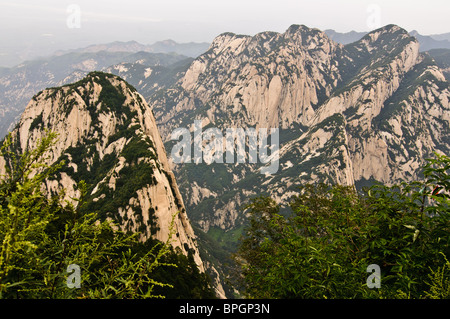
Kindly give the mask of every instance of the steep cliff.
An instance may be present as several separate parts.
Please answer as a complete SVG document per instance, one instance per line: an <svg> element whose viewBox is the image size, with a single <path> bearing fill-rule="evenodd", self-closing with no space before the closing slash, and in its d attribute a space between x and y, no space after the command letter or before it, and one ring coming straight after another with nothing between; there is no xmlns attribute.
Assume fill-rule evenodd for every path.
<svg viewBox="0 0 450 319"><path fill-rule="evenodd" d="M180 127L191 127L195 119L203 119L204 126L215 127L223 131L230 127L280 128L279 169L276 174L266 176L259 173L259 164L179 164L174 169L181 189L194 222L207 232L212 226L227 231L239 228L246 218L239 212L241 206L249 197L263 193L270 194L282 202L297 191L297 186L306 182L323 182L362 186L376 180L388 184L421 177L419 169L433 151L449 153L450 122L449 85L434 59L426 53L419 53L419 42L401 27L391 25L372 31L357 41L344 46L333 41L322 31L294 24L285 33L265 32L252 36L224 33L215 38L208 51L194 60L183 76L171 86L150 97L149 102L157 116L163 139L167 142L173 129Z"/></svg>
<svg viewBox="0 0 450 319"><path fill-rule="evenodd" d="M34 96L27 106L11 136L16 142L18 152L34 147L39 139L49 130L58 133L58 141L47 155L48 165L64 160L65 164L56 177L46 181L46 188L50 193L65 188L67 200L77 194L76 185L81 180L85 180L90 187L84 210L98 212L100 217L114 219L125 230L140 232L142 240L152 237L165 242L169 235L169 225L173 215L179 212L175 220L175 234L172 239L173 246L179 248L184 254L191 252L198 267L204 271L193 230L187 216L183 201L173 174L170 170L163 143L159 134L152 111L141 95L131 86L119 77L99 72L92 72L81 81L60 87L47 89ZM6 163L1 158L0 173Z"/></svg>

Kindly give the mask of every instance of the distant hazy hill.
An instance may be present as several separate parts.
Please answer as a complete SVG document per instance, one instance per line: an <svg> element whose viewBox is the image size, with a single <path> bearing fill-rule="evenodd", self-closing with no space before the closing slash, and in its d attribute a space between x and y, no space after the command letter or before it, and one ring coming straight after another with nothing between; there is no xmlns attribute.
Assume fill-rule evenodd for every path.
<svg viewBox="0 0 450 319"><path fill-rule="evenodd" d="M84 53L89 52L91 53L103 51L110 52L138 52L140 51L154 53L175 53L194 58L205 52L209 48L209 43L204 42L200 43L191 42L187 43L178 43L172 40L168 39L169 40L159 41L153 44L147 45L142 44L136 41L131 41L125 42L117 41L109 43L92 45L87 47L74 50L56 52L56 56L70 52L82 52Z"/></svg>
<svg viewBox="0 0 450 319"><path fill-rule="evenodd" d="M44 59L40 59L26 62L11 68L0 68L0 138L6 135L7 131L12 129L14 124L22 113L31 97L38 92L46 88L57 86L77 81L84 77L91 71L100 70L122 63L134 64L134 68L140 68L145 74L145 70L150 67L161 70L174 63L193 58L174 53L161 53L137 52L107 51L103 50L98 52L72 52ZM112 47L119 48L119 46L110 46ZM128 48L134 46L130 44Z"/></svg>
<svg viewBox="0 0 450 319"><path fill-rule="evenodd" d="M446 40L450 41L450 32L447 33L442 34L438 34L432 35L430 36L436 40Z"/></svg>
<svg viewBox="0 0 450 319"><path fill-rule="evenodd" d="M341 33L331 29L328 29L324 31L327 35L330 38L336 42L340 43L344 45L360 40L366 33L367 32L360 32L352 31L344 33Z"/></svg>
<svg viewBox="0 0 450 319"><path fill-rule="evenodd" d="M427 51L433 49L440 49L444 48L446 49L450 49L450 41L444 37L439 37L439 35L433 36L425 36L420 34L415 30L414 30L410 32L410 35L416 37L420 44L420 51Z"/></svg>
<svg viewBox="0 0 450 319"><path fill-rule="evenodd" d="M412 30L414 31L409 32L410 35L416 37L420 44L420 52L427 51L433 49L439 49L441 48L450 49L450 33L441 34L425 36L420 34L416 30ZM367 32L359 32L353 31L342 33L329 29L324 31L328 37L335 41L344 45L360 40Z"/></svg>
<svg viewBox="0 0 450 319"><path fill-rule="evenodd" d="M433 57L433 58L438 66L442 69L443 73L448 81L450 80L450 49L434 49L427 52Z"/></svg>
<svg viewBox="0 0 450 319"><path fill-rule="evenodd" d="M103 51L110 52L124 52L135 53L140 51L154 53L175 53L195 58L207 50L210 43L200 42L179 43L169 39L156 42L152 44L143 44L136 41L117 41L105 43L95 44L87 46L84 45L74 49L62 49L63 47L55 47L55 44L50 41L50 38L41 37L28 45L16 47L10 46L6 43L1 43L4 45L0 49L0 72L3 67L10 68L27 61L63 55L70 53L95 53Z"/></svg>

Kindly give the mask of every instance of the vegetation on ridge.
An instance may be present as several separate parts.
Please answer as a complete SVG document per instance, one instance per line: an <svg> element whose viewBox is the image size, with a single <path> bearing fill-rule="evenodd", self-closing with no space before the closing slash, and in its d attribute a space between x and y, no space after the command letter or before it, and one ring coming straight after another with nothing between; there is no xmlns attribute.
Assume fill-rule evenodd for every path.
<svg viewBox="0 0 450 319"><path fill-rule="evenodd" d="M257 197L248 205L249 225L245 231L235 258L240 267L240 283L245 296L252 298L450 298L450 157L436 154L436 158L430 159L424 169L425 182L405 183L391 187L376 184L360 195L352 187L317 185L307 185L302 187L300 195L292 197L290 204L292 211L289 215L281 214L279 205L269 197ZM370 276L366 268L374 263L381 268L381 284L379 288L368 287L366 279Z"/></svg>
<svg viewBox="0 0 450 319"><path fill-rule="evenodd" d="M137 241L138 233L130 234L120 231L118 225L108 220L100 219L95 211L81 213L87 188L84 182L79 183L80 197L72 199L77 203L76 207L70 202L64 202L64 190L50 196L42 192L41 187L44 180L53 174L64 165L63 161L53 166L43 165L45 152L53 146L56 136L53 132L41 139L36 148L17 156L13 150L10 136L2 144L0 155L8 158L11 165L6 174L0 179L0 298L152 298L156 297L187 298L214 298L207 276L199 271L191 255L185 256L171 246L169 241L165 243L153 240L142 243ZM79 288L69 288L70 274L68 265L79 265L81 279ZM32 174L37 169L37 174Z"/></svg>

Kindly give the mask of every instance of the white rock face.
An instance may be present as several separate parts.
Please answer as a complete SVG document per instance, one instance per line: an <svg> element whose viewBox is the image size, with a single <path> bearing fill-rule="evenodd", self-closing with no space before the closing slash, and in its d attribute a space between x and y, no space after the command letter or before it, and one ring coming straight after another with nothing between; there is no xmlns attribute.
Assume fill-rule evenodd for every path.
<svg viewBox="0 0 450 319"><path fill-rule="evenodd" d="M227 120L233 125L246 125L270 128L280 126L284 128L295 122L305 124L310 121L314 113L313 107L319 103L317 88L321 87L325 94L329 94L340 78L333 58L342 50L342 46L332 41L323 33L316 30L313 36L308 34L310 29L303 26L293 26L283 34L271 32L260 33L253 37L226 33L215 38L208 51L193 62L178 84L184 93L176 96L175 105L169 109L164 106L168 101L162 100L152 105L159 117L158 124L167 123L170 129L175 123L170 122L178 113L193 110L200 105L207 106L210 111L205 114L213 123L219 114L228 114ZM167 138L169 131L162 130L163 138ZM334 81L329 81L328 76Z"/></svg>
<svg viewBox="0 0 450 319"><path fill-rule="evenodd" d="M109 216L117 216L126 221L119 224L125 229L141 232L141 239L152 237L162 241L167 241L169 236L169 228L172 217L176 214L172 244L186 254L191 251L200 270L204 272L204 266L199 254L195 236L189 220L173 174L170 169L164 146L160 137L152 111L141 95L131 88L120 78L102 73L92 73L83 80L72 85L45 90L30 101L25 110L16 129L12 133L13 138L18 140L20 148L24 150L35 147L37 142L45 133L45 128L58 133L58 141L48 154L47 164L56 163L61 157L66 156L67 165L73 169L74 174L60 172L60 178L46 183L47 191L56 191L62 188L66 189L68 198L78 195L74 189L78 180L76 175L83 166L92 177L99 173L98 168L107 157L114 162L108 171L97 178L97 184L92 187L93 202L108 202L104 197L120 195L123 185L117 183L126 177L122 171L149 165L153 170L151 179L145 181L125 203L115 211L108 211ZM136 162L127 162L125 150L139 138L147 141L145 150L151 157L138 157ZM117 90L117 98L123 98L123 105L113 105L101 95L103 90ZM79 151L87 151L87 156L77 163L71 160L77 153L72 153L71 149L89 144L91 152L82 147ZM4 159L0 157L0 174L4 173L5 165ZM130 136L113 138L122 131L127 131ZM152 233L151 220L156 221L157 231Z"/></svg>
<svg viewBox="0 0 450 319"><path fill-rule="evenodd" d="M388 184L418 178L426 157L434 151L448 153L450 133L449 89L443 73L426 55L419 54L419 42L398 26L390 25L370 33L359 41L345 46L333 42L322 32L302 26L291 26L285 33L265 32L252 36L247 36L225 33L215 38L208 51L195 60L176 84L150 103L158 117L158 124L162 129L163 140L167 140L174 128L191 124L197 119L223 130L229 127L279 128L291 136L285 139L280 149L280 169L275 176L255 177L258 168L250 165L228 166L226 170L229 176L219 183L212 169L205 167L200 176L192 176L188 183L183 182L182 194L188 194L187 207L201 207L200 218L195 221L206 232L212 225L226 230L236 226L241 216L237 211L242 203L248 202L248 194L269 193L280 202L285 202L296 192L295 187L304 183L320 181L350 185L376 180ZM189 169L178 166L173 169L182 178ZM207 200L208 208L201 204Z"/></svg>

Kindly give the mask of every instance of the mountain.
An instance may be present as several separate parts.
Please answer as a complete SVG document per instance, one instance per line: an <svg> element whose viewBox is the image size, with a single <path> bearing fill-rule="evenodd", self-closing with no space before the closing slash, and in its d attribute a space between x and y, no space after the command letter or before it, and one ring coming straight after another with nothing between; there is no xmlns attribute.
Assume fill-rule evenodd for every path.
<svg viewBox="0 0 450 319"><path fill-rule="evenodd" d="M424 156L434 149L448 152L448 144L448 83L433 59L427 54L420 54L417 40L399 27L391 25L368 34L359 41L343 46L329 39L323 32L303 26L292 26L283 34L268 32L258 34L253 37L227 33L219 36L214 40L209 50L194 61L181 79L163 94L155 95L150 102L160 125L163 137L168 140L169 134L177 127L187 127L200 117L204 120L204 124L222 129L229 127L279 127L285 144L280 151L280 165L287 168L265 183L276 189L282 186L274 182L284 174L302 174L312 181L320 175L324 181L352 184L372 179L387 183L418 176L415 168L420 167ZM202 194L214 195L219 203L223 191L239 191L237 197L241 197L247 168L231 169L221 183L209 176L217 187L208 186L206 177L187 170L180 173L180 185L184 183L182 176L189 176L189 185L184 191L189 205L197 205L202 198ZM222 213L233 215L227 224L220 218L211 225L226 227L234 224L236 215L218 203L213 210L217 216ZM210 216L203 216L212 209L207 207L199 219L206 230ZM294 186L306 178L283 179ZM290 195L285 189L279 189L278 194ZM296 150L302 150L295 157ZM249 193L259 193L256 189Z"/></svg>
<svg viewBox="0 0 450 319"><path fill-rule="evenodd" d="M450 49L450 38L448 33L443 34L429 35L428 36L420 34L418 31L414 30L408 33L416 38L420 44L420 51L423 52L428 51L434 49ZM359 32L353 31L341 33L331 29L324 30L328 37L337 42L344 45L360 40L368 32Z"/></svg>
<svg viewBox="0 0 450 319"><path fill-rule="evenodd" d="M103 71L114 74L119 76L135 87L144 96L148 97L163 89L167 88L174 84L179 78L185 72L192 62L193 58L185 58L167 65L144 64L140 61L128 63L124 62L112 65L103 69Z"/></svg>
<svg viewBox="0 0 450 319"><path fill-rule="evenodd" d="M441 40L445 40L450 41L450 32L446 32L448 33L438 34L434 34L430 35L433 39L441 41Z"/></svg>
<svg viewBox="0 0 450 319"><path fill-rule="evenodd" d="M450 49L450 41L444 37L444 38L439 37L439 35L430 36L426 36L419 34L416 30L412 30L409 34L417 38L421 46L420 49L422 51L428 51L434 49Z"/></svg>
<svg viewBox="0 0 450 319"><path fill-rule="evenodd" d="M334 41L344 45L360 40L363 36L367 34L367 32L362 32L352 31L343 33L330 29L328 29L324 31L327 36Z"/></svg>
<svg viewBox="0 0 450 319"><path fill-rule="evenodd" d="M178 43L172 40L168 39L168 40L159 41L147 46L149 52L160 53L176 53L190 57L194 58L200 55L206 51L209 47L210 43L203 42L199 43L194 42L182 43Z"/></svg>
<svg viewBox="0 0 450 319"><path fill-rule="evenodd" d="M439 34L426 36L420 34L415 30L408 33L418 39L420 46L419 51L428 53L435 61L442 70L448 81L450 75L450 62L449 58L450 42L450 33ZM337 42L345 45L359 40L368 33L365 32L359 32L353 31L345 33L337 32L331 29L329 29L324 31L328 37Z"/></svg>
<svg viewBox="0 0 450 319"><path fill-rule="evenodd" d="M205 42L198 43L194 42L184 43L179 43L170 39L160 41L147 45L142 44L136 41L126 41L128 42L117 41L109 43L91 45L84 48L74 49L76 50L59 51L55 53L56 56L74 52L81 53L97 53L102 51L109 52L129 52L136 53L142 51L142 52L157 53L175 53L189 57L195 58L207 50L210 44Z"/></svg>
<svg viewBox="0 0 450 319"><path fill-rule="evenodd" d="M185 207L174 176L169 166L165 151L152 111L141 95L129 84L116 76L99 72L92 72L80 81L60 87L46 89L34 96L28 104L15 128L11 133L17 152L35 147L38 140L49 130L58 134L57 144L46 154L47 164L52 165L64 160L65 164L55 177L46 181L44 186L49 193L65 189L67 201L79 193L75 185L83 179L89 186L82 212L99 212L99 218L110 218L116 221L123 230L134 232L139 231L141 241L151 237L163 241L168 240L171 218L178 212L175 221L175 233L172 244L186 255L191 254L199 269L204 272L203 262L199 254L196 238L186 213ZM0 174L4 173L6 162L0 157Z"/></svg>
<svg viewBox="0 0 450 319"><path fill-rule="evenodd" d="M104 70L105 68L123 63L129 63L144 70L148 68L158 68L161 70L170 65L190 58L175 53L167 54L161 53L135 52L114 52L100 51L98 52L73 52L44 59L29 61L12 68L8 68L0 69L0 138L4 137L9 130L11 130L23 111L25 106L35 93L40 91L48 87L58 86L78 81L87 75L89 72L97 70Z"/></svg>
<svg viewBox="0 0 450 319"><path fill-rule="evenodd" d="M55 35L38 34L33 37L29 30L24 30L30 41L26 43L7 45L3 45L0 52L0 68L5 67L10 68L28 61L35 60L50 59L56 56L64 55L70 53L97 53L103 51L111 53L120 52L136 53L141 51L152 53L175 53L194 58L201 54L208 49L210 43L202 42L197 42L179 43L169 39L149 44L143 44L136 41L119 41L97 44L93 44L73 49L74 42L84 45L93 41L88 37L72 34L75 38L69 39L66 34L61 34L55 38ZM9 39L4 39L4 44L6 40L12 43L16 42L13 35L6 35ZM60 50L61 47L72 48ZM56 39L60 37L60 42Z"/></svg>
<svg viewBox="0 0 450 319"><path fill-rule="evenodd" d="M359 189L376 181L388 184L419 178L424 159L435 151L450 154L450 127L449 84L438 64L428 53L420 53L418 40L401 27L390 25L370 32L357 41L344 45L335 42L322 31L294 24L284 33L264 32L251 36L224 33L215 38L208 51L196 58L174 84L147 98L154 112L168 151L177 143L171 140L171 135L177 128L187 128L192 132L195 120L202 120L204 130L214 128L225 134L226 128L279 128L279 151L271 155L279 157L279 170L274 174L260 174L263 163L250 163L248 153L245 163L215 163L193 163L175 164L174 171L194 226L205 232L205 241L214 241L223 249L232 251L247 221L242 207L255 195L269 194L282 204L298 192L298 185L321 182L354 185Z"/></svg>
<svg viewBox="0 0 450 319"><path fill-rule="evenodd" d="M434 49L429 51L428 50L429 55L434 59L436 63L442 71L448 82L450 79L450 49Z"/></svg>
<svg viewBox="0 0 450 319"><path fill-rule="evenodd" d="M96 44L90 45L86 47L76 49L56 51L52 56L57 56L64 55L68 53L90 53L107 52L111 53L118 52L127 52L134 53L142 51L146 51L147 46L140 43L136 41L125 41L127 42L119 41L115 41L108 43L100 44Z"/></svg>

